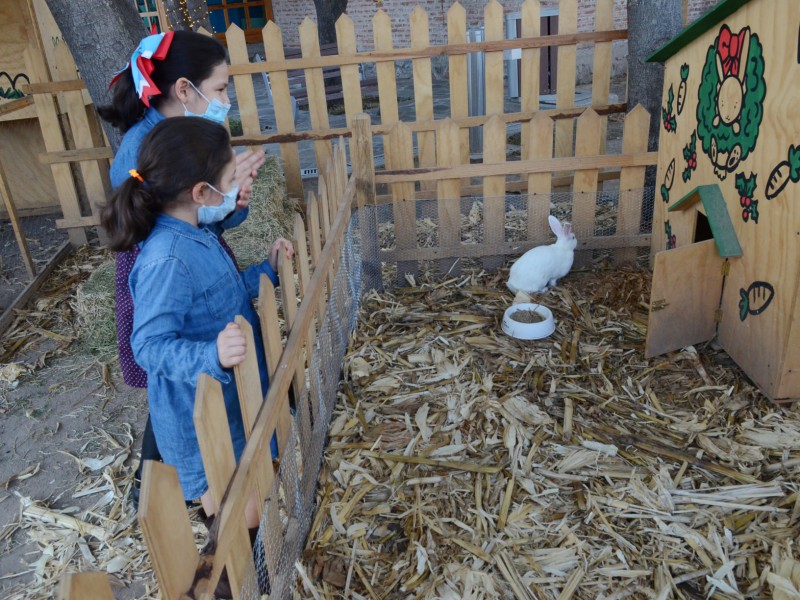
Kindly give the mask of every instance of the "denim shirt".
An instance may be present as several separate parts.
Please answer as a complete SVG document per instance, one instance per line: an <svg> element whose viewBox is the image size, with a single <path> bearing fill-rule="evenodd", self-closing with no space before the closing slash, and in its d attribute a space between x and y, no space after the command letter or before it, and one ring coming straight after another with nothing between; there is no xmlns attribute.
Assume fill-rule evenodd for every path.
<svg viewBox="0 0 800 600"><path fill-rule="evenodd" d="M207 227L202 229L184 221L161 214L147 239L143 242L129 279L134 305L133 333L131 339L135 360L148 373L148 396L153 427L158 445L166 463L176 466L185 498L192 499L200 497L207 487L193 420L194 401L198 375L205 372L221 382L237 461L245 443L239 400L231 369L221 368L217 351L217 335L238 315L243 315L253 328L263 393L267 390L268 381L258 318L250 301L258 295L260 274L266 274L276 286L278 277L266 261L239 273L216 237Z"/></svg>
<svg viewBox="0 0 800 600"><path fill-rule="evenodd" d="M129 170L137 168L139 149L144 139L157 124L165 119L155 108L149 107L142 118L126 132L113 160L109 173L112 187L117 188L130 176ZM240 225L248 216L249 207L235 211L217 226L221 230L226 230Z"/></svg>

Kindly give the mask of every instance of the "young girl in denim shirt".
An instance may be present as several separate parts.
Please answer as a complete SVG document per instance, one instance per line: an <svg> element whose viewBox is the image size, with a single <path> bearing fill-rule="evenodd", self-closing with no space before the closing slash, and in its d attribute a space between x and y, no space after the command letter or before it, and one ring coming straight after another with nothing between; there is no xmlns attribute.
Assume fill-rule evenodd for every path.
<svg viewBox="0 0 800 600"><path fill-rule="evenodd" d="M269 259L240 273L219 242L218 236L211 224L220 222L234 209L238 190L235 181L235 160L225 128L205 119L172 118L160 121L144 139L138 158L138 168L117 188L101 219L111 238L111 248L122 252L137 246L140 250L128 282L135 306L131 342L136 362L146 370L148 378L148 399L155 438L165 463L175 465L185 499L200 499L208 516L214 514L192 417L198 375L205 373L221 381L237 461L246 443L232 367L243 362L245 355L245 336L233 322L236 315L243 315L253 327L263 390L268 384L259 323L251 302L257 296L260 276L264 273L277 285L276 265L281 247L291 256L293 252L290 242L279 238L272 247ZM258 523L253 509L248 519L250 527Z"/></svg>

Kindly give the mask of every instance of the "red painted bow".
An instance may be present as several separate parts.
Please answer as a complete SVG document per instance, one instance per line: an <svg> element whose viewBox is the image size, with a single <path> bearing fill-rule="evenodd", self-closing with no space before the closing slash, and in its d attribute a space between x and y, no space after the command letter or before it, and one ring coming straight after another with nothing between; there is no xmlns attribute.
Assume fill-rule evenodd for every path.
<svg viewBox="0 0 800 600"><path fill-rule="evenodd" d="M738 34L733 34L727 25L723 25L718 38L717 49L721 60L723 73L724 76L731 75L738 78L741 64L743 46L743 42L747 28L743 28Z"/></svg>

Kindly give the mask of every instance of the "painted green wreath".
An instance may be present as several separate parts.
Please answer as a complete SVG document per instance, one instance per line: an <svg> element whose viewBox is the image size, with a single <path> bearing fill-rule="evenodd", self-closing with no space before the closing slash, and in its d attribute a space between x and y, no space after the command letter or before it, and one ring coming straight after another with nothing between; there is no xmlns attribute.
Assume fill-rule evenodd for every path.
<svg viewBox="0 0 800 600"><path fill-rule="evenodd" d="M703 152L709 156L719 178L724 179L728 173L734 171L742 160L746 159L756 146L760 126L764 115L763 104L766 93L763 50L757 34L751 34L748 26L734 35L727 25L723 25L715 42L708 50L701 77L701 83L698 91L697 130Z"/></svg>

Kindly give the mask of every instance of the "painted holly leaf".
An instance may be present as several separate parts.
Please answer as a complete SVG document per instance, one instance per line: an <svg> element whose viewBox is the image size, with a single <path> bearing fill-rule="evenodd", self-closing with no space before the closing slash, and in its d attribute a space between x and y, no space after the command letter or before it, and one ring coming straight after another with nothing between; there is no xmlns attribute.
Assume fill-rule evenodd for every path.
<svg viewBox="0 0 800 600"><path fill-rule="evenodd" d="M672 85L670 85L670 87L668 91L667 108L667 113L671 113L673 108L674 94Z"/></svg>
<svg viewBox="0 0 800 600"><path fill-rule="evenodd" d="M758 200L753 200L750 206L750 217L753 221L757 225L759 216L758 209Z"/></svg>
<svg viewBox="0 0 800 600"><path fill-rule="evenodd" d="M690 66L686 63L681 66L680 73L681 80L683 81L687 80L690 72Z"/></svg>
<svg viewBox="0 0 800 600"><path fill-rule="evenodd" d="M800 147L796 147L791 144L788 154L788 160L790 167L790 177L792 182L797 183L800 179Z"/></svg>
<svg viewBox="0 0 800 600"><path fill-rule="evenodd" d="M661 196L663 201L668 203L669 201L669 190L665 184L661 184Z"/></svg>
<svg viewBox="0 0 800 600"><path fill-rule="evenodd" d="M737 174L735 178L735 187L740 196L753 199L757 185L757 175L752 173L750 177L746 177L743 172Z"/></svg>

